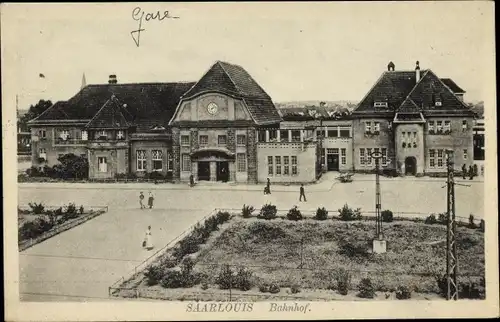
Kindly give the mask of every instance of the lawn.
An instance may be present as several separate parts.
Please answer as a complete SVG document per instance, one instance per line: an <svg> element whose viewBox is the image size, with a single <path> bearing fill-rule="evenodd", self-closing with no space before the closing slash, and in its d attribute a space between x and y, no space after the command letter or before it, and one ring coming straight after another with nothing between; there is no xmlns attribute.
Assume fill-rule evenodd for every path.
<svg viewBox="0 0 500 322"><path fill-rule="evenodd" d="M245 299L252 297L262 300L267 298L282 299L299 298L333 300L355 300L359 282L364 278L370 278L376 292L376 299L392 299L397 287L406 286L413 292L412 299L433 299L440 298L434 273L445 273L446 239L446 226L438 224L429 225L421 222L397 221L383 225L387 246L387 253L378 255L371 252L371 243L375 230L375 221L355 221L347 222L336 220L319 221L312 219L293 221L282 219L268 220L235 216L214 232L195 254L189 255L194 260L193 275L201 277L196 284L189 287L163 288L161 283L149 286L144 275L139 274L124 285L133 286L141 297L176 299L218 300L227 298L228 290L220 290L217 277L227 263L234 272L243 267L251 273L250 281L251 287L245 292L234 290L231 297ZM481 230L458 227L457 240L460 268L460 281L473 281L477 283L484 274L484 238ZM340 268L350 271L351 279L349 295L341 296L336 291L335 274ZM274 294L259 292L263 285L277 285L280 289ZM168 251L160 261L172 256ZM293 286L297 292L290 291Z"/></svg>

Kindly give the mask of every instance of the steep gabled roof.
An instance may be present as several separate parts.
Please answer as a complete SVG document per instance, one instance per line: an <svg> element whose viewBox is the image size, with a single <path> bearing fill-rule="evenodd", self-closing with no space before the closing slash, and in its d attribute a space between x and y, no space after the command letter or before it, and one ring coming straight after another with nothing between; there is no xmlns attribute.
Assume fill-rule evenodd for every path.
<svg viewBox="0 0 500 322"><path fill-rule="evenodd" d="M281 121L281 118L276 109L270 97L249 74L245 69L238 65L231 64L226 62L217 61L201 78L196 84L183 95L183 99L189 99L198 95L209 92L220 92L230 96L244 100L252 117L258 125L273 124Z"/></svg>
<svg viewBox="0 0 500 322"><path fill-rule="evenodd" d="M465 92L465 90L464 90L457 85L452 79L448 78L441 78L441 81L449 88L450 88L453 93L458 94L464 94Z"/></svg>
<svg viewBox="0 0 500 322"><path fill-rule="evenodd" d="M123 107L117 99L113 96L107 101L94 117L85 127L98 129L100 128L111 129L126 128L130 126L122 112Z"/></svg>
<svg viewBox="0 0 500 322"><path fill-rule="evenodd" d="M43 113L31 123L43 123L44 121L89 120L93 119L111 97L114 95L122 105L122 114L130 124L141 125L150 121L159 125L166 125L172 116L179 101L181 96L195 84L194 82L178 82L176 83L142 83L120 84L110 84L88 85L67 101L61 102L57 102Z"/></svg>

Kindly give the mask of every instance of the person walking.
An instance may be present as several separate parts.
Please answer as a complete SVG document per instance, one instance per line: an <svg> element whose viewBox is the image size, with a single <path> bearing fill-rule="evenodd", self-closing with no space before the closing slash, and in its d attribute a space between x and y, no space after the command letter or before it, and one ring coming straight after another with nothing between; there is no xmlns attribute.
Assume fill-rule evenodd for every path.
<svg viewBox="0 0 500 322"><path fill-rule="evenodd" d="M148 205L151 210L153 207L154 198L150 190L148 200Z"/></svg>
<svg viewBox="0 0 500 322"><path fill-rule="evenodd" d="M307 201L306 199L305 192L303 184L301 184L300 189L300 194L299 201L302 201L302 197L303 197L305 202Z"/></svg>
<svg viewBox="0 0 500 322"><path fill-rule="evenodd" d="M270 180L271 179L267 178L266 190L266 194L271 194L270 185Z"/></svg>
<svg viewBox="0 0 500 322"><path fill-rule="evenodd" d="M145 234L145 238L143 242L143 247L148 251L153 249L154 247L153 241L152 238L151 230L151 226L148 226L148 228Z"/></svg>
<svg viewBox="0 0 500 322"><path fill-rule="evenodd" d="M467 171L467 167L466 164L463 164L462 168L462 172L463 180L466 180Z"/></svg>
<svg viewBox="0 0 500 322"><path fill-rule="evenodd" d="M144 203L143 205L144 196L143 192L140 192L139 200L140 204L140 208L141 210L145 208Z"/></svg>
<svg viewBox="0 0 500 322"><path fill-rule="evenodd" d="M193 187L195 183L194 182L194 178L193 174L191 174L189 179L190 181L190 187Z"/></svg>
<svg viewBox="0 0 500 322"><path fill-rule="evenodd" d="M474 174L473 167L471 166L473 165L469 166L469 180L473 180Z"/></svg>

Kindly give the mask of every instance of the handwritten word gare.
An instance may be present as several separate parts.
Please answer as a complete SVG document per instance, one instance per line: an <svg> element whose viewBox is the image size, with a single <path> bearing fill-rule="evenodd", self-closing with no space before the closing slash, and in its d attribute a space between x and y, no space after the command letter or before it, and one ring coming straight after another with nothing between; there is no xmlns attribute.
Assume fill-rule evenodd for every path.
<svg viewBox="0 0 500 322"><path fill-rule="evenodd" d="M176 16L171 16L168 10L163 12L157 11L152 13L143 11L140 7L135 7L132 12L132 18L136 21L138 21L138 29L131 31L131 35L138 48L140 44L140 35L142 31L146 30L142 28L143 22L157 21L161 22L166 19L176 19L180 18Z"/></svg>

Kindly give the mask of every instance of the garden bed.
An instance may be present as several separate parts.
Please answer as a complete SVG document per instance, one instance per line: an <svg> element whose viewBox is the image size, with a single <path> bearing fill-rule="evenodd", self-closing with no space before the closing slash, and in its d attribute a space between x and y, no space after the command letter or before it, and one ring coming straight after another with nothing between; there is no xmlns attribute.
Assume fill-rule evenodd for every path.
<svg viewBox="0 0 500 322"><path fill-rule="evenodd" d="M360 299L358 286L363 279L369 279L369 286L374 292L374 299L393 299L404 290L410 290L412 299L442 299L442 284L439 288L436 277L445 271L446 244L446 225L428 224L418 221L395 221L384 224L384 234L387 241L387 253L376 255L371 252L371 243L375 230L375 221L357 220L352 221L303 219L291 220L280 218L268 220L254 217L246 218L233 214L229 222L223 222L198 245L179 258L179 245L167 251L146 270L138 273L114 290L113 296L140 297L170 300L283 300L298 299L321 300L347 300ZM460 268L459 282L463 285L474 283L475 287L484 283L484 234L478 229L457 227L457 240ZM347 274L349 282L347 287L339 287L339 272ZM197 244L192 238L186 245Z"/></svg>

